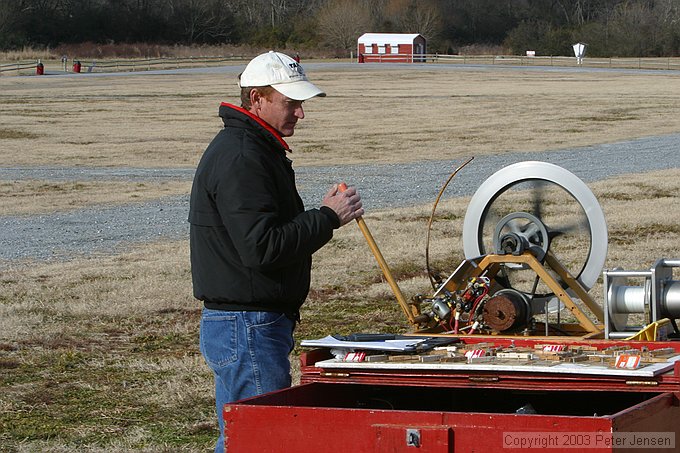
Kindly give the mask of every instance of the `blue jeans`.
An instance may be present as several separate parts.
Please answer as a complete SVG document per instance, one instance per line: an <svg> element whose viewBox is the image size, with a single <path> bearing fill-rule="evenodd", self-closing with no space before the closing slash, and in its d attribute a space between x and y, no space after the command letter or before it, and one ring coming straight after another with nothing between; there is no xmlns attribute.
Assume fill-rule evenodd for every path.
<svg viewBox="0 0 680 453"><path fill-rule="evenodd" d="M200 326L200 349L207 363L214 373L216 406L220 435L214 452L219 453L224 452L224 425L222 407L227 403L289 387L291 382L289 355L294 346L293 333L296 323L283 314L271 312L224 311L204 308Z"/></svg>

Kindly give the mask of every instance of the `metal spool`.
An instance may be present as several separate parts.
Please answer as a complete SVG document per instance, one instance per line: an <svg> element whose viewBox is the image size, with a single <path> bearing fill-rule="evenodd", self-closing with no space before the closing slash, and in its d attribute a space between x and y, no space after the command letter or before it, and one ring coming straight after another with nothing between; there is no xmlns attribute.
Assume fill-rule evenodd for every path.
<svg viewBox="0 0 680 453"><path fill-rule="evenodd" d="M658 322L664 318L675 319L680 318L680 282L673 275L673 269L680 268L680 260L662 258L656 261L649 270L635 271L628 271L618 268L603 271L603 282L605 302L605 338L624 338L634 333L643 326L628 326L629 314L644 314L646 318L645 323ZM635 280L639 281L639 285L632 284Z"/></svg>

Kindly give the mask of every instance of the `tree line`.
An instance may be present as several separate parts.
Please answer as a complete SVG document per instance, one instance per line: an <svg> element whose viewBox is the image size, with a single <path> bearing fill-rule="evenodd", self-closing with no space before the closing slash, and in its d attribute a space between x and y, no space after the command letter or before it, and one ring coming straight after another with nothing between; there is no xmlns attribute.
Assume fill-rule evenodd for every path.
<svg viewBox="0 0 680 453"><path fill-rule="evenodd" d="M326 49L339 55L345 55L356 48L356 40L363 32L389 32L420 33L428 39L428 53L461 53L475 46L495 46L511 53L520 54L533 49L537 55L570 55L573 42L588 43L588 56L680 56L680 0L0 0L0 49L7 50L28 46L45 47L85 42L102 43L145 43L195 45L204 44L225 44L304 49Z"/></svg>

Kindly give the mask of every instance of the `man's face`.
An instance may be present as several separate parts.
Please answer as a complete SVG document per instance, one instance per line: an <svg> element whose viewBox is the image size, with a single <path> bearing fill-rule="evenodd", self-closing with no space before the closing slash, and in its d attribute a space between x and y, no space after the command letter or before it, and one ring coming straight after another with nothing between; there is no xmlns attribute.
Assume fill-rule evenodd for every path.
<svg viewBox="0 0 680 453"><path fill-rule="evenodd" d="M288 137L293 135L297 121L304 118L304 113L302 105L303 101L294 100L287 97L275 90L273 90L269 97L260 96L258 101L254 107L254 112L257 116L265 121L280 133L282 137Z"/></svg>

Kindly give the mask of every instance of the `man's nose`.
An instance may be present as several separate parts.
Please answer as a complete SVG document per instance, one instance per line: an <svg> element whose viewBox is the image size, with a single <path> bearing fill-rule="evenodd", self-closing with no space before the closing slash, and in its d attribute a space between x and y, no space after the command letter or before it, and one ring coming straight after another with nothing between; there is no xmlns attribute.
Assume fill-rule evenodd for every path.
<svg viewBox="0 0 680 453"><path fill-rule="evenodd" d="M305 115L304 116L304 111L302 105L301 105L295 109L295 116L300 119L304 119Z"/></svg>

